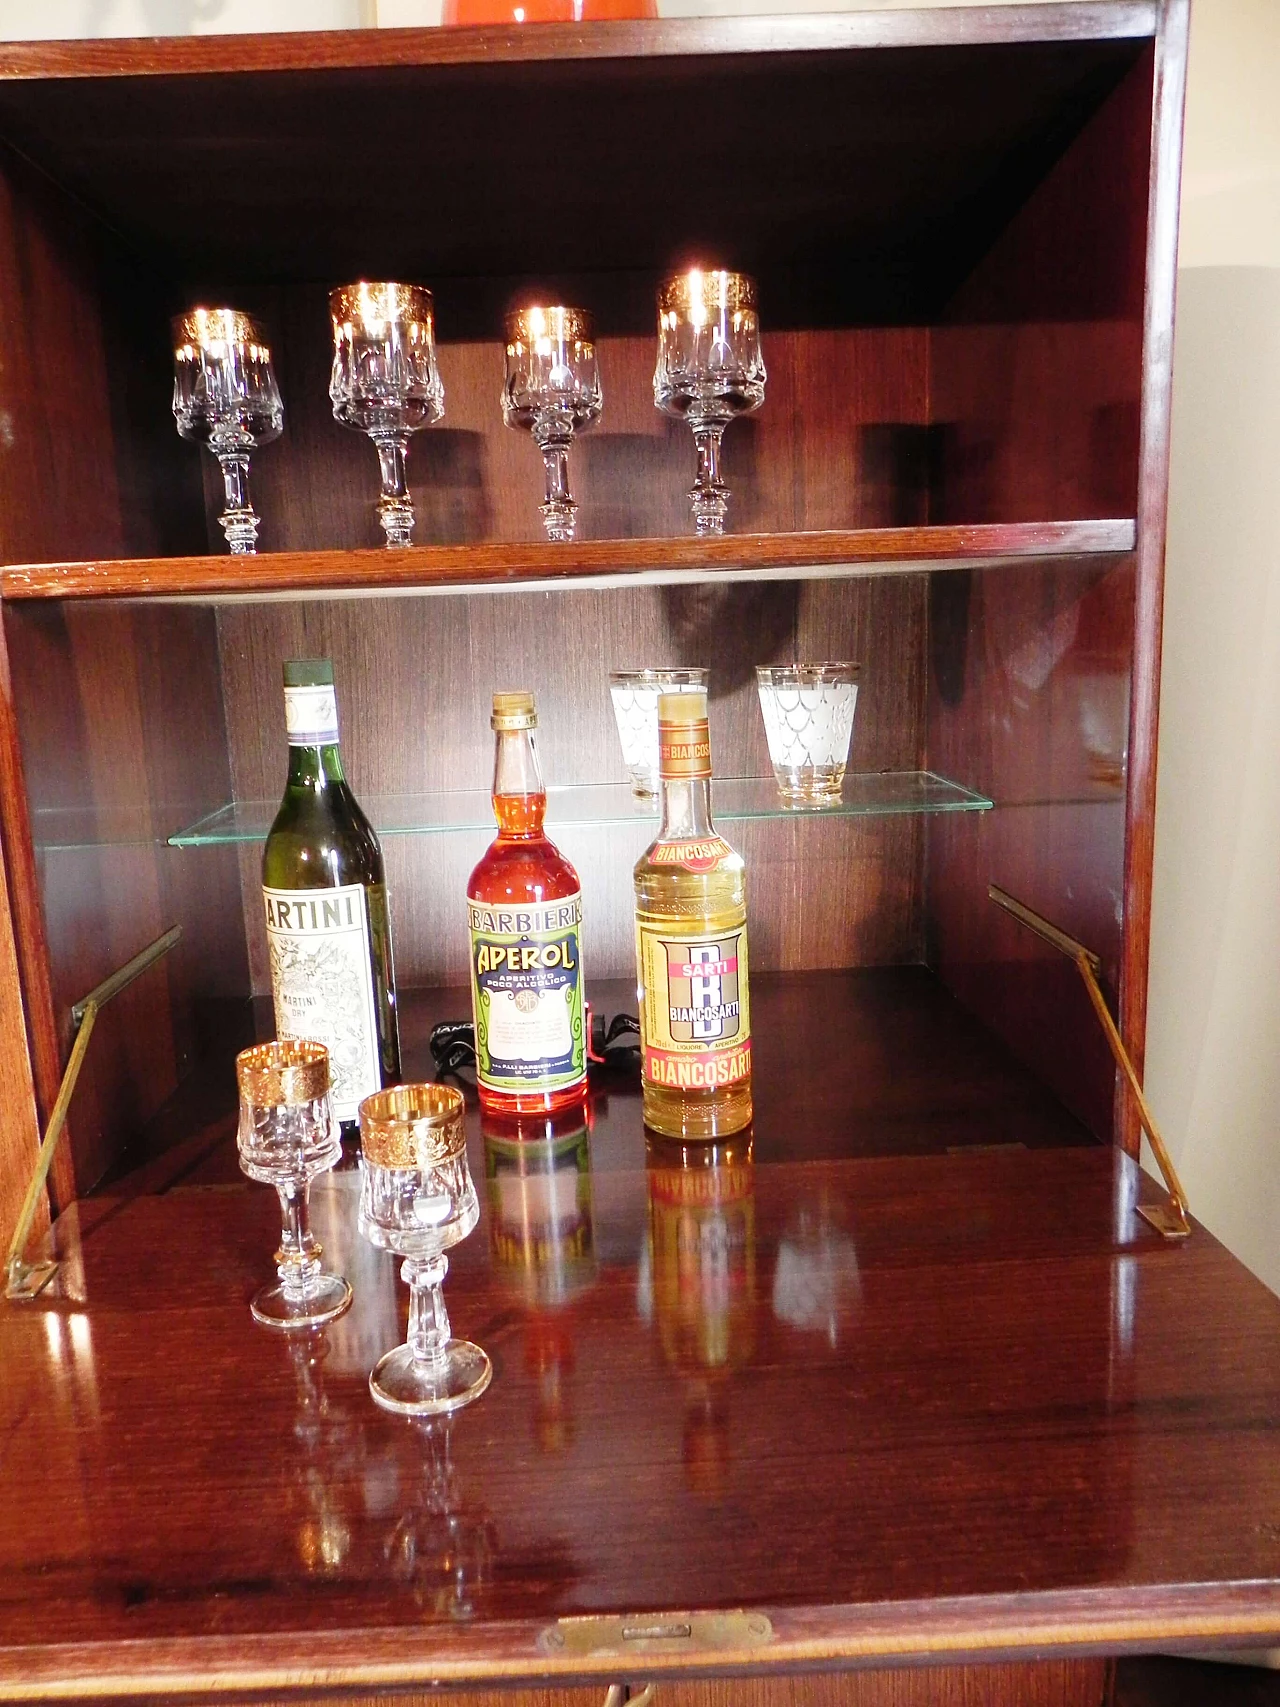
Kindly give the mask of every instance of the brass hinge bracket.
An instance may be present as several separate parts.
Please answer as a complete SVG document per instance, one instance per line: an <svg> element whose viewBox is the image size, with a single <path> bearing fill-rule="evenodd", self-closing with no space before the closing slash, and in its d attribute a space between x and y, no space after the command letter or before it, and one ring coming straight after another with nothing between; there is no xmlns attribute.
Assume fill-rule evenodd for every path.
<svg viewBox="0 0 1280 1707"><path fill-rule="evenodd" d="M27 1264L23 1255L91 1037L100 1008L176 945L183 932L177 925L147 946L72 1007L71 1014L75 1037L5 1260L5 1299L30 1302L46 1286L58 1269L58 1262L49 1259Z"/></svg>
<svg viewBox="0 0 1280 1707"><path fill-rule="evenodd" d="M1073 938L998 886L989 884L989 898L1027 928L1073 961L1085 986L1112 1053L1132 1092L1140 1119L1169 1193L1165 1205L1139 1205L1136 1212L1165 1239L1183 1239L1192 1233L1186 1195L1143 1092L1138 1076L1112 1017L1096 976L1101 964L1098 957Z"/></svg>
<svg viewBox="0 0 1280 1707"><path fill-rule="evenodd" d="M758 1648L773 1640L772 1624L765 1614L737 1610L726 1612L688 1612L564 1617L540 1632L537 1645L545 1654L578 1659L620 1660L736 1652Z"/></svg>

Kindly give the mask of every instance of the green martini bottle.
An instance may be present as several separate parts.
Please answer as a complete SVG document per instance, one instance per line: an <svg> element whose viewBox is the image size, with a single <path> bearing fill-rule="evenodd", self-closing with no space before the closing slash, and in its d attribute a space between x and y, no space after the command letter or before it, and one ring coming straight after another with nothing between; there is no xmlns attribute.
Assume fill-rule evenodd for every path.
<svg viewBox="0 0 1280 1707"><path fill-rule="evenodd" d="M263 858L263 892L277 1036L318 1040L330 1049L333 1108L344 1127L356 1123L361 1099L400 1078L400 1053L387 890L379 841L346 782L341 760L333 669L330 660L288 660L284 665L284 691L290 765L283 799L268 836Z"/></svg>

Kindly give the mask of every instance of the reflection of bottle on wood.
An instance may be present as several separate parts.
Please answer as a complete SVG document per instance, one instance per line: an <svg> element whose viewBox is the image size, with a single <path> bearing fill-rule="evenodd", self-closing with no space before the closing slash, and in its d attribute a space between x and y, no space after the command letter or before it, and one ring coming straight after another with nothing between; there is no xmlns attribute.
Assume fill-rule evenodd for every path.
<svg viewBox="0 0 1280 1707"><path fill-rule="evenodd" d="M543 832L546 793L534 740L537 718L531 692L495 693L491 721L496 737L493 806L499 834L472 873L467 888L478 1091L482 1107L494 1113L521 1114L555 1111L583 1100L587 1078L584 997L580 951L581 896L578 875Z"/></svg>
<svg viewBox="0 0 1280 1707"><path fill-rule="evenodd" d="M756 1338L754 1186L750 1129L720 1143L682 1145L651 1137L646 1141L646 1172L649 1206L649 1248L654 1312L665 1357L684 1376L685 1408L682 1454L687 1484L701 1499L721 1500L731 1482L732 1430L725 1376L750 1362Z"/></svg>
<svg viewBox="0 0 1280 1707"><path fill-rule="evenodd" d="M332 1097L336 1114L344 1124L356 1122L360 1100L401 1076L387 891L379 842L345 779L340 753L333 669L329 660L290 660L283 665L289 768L283 800L269 833L263 857L263 890L277 1036L322 1042L330 1052Z"/></svg>
<svg viewBox="0 0 1280 1707"><path fill-rule="evenodd" d="M533 1419L536 1442L542 1452L562 1452L574 1438L571 1384L575 1361L572 1301L596 1281L589 1135L585 1103L554 1114L505 1118L482 1113L490 1215L490 1239L495 1276L527 1306L523 1363L534 1384Z"/></svg>

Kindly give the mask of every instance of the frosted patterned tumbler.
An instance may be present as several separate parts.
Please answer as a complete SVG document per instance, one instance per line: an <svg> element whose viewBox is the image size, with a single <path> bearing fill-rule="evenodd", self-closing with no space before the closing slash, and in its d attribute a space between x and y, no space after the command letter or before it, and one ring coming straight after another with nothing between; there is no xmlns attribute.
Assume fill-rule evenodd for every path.
<svg viewBox="0 0 1280 1707"><path fill-rule="evenodd" d="M624 762L631 777L633 795L642 799L659 794L658 765L659 760L658 701L661 692L684 687L706 687L708 674L706 668L671 668L609 673L610 689Z"/></svg>
<svg viewBox="0 0 1280 1707"><path fill-rule="evenodd" d="M829 804L839 800L848 760L861 667L845 661L757 667L758 688L771 759L780 794L789 802L814 805Z"/></svg>

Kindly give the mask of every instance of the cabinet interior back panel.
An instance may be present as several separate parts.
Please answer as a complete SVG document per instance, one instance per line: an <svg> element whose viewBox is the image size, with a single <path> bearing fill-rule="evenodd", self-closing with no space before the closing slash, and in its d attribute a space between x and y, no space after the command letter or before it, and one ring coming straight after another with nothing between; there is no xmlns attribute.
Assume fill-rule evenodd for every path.
<svg viewBox="0 0 1280 1707"><path fill-rule="evenodd" d="M526 686L537 693L543 770L552 784L625 779L606 681L610 668L702 663L710 667L713 764L722 776L771 774L754 677L754 664L796 658L851 658L864 665L850 763L855 770L910 769L922 763L926 577L905 576L844 582L778 583L393 600L302 602L222 608L218 620L232 785L237 799L275 799L282 790L286 765L280 670L286 656L326 655L334 658L347 774L359 796L489 786L492 770L491 697L493 690ZM754 965L782 968L890 963L920 959L922 845L918 819L737 823L727 831L749 860ZM481 833L386 838L399 978L406 986L461 981L466 971L462 902L466 878L488 839ZM561 843L583 878L591 970L598 975L629 975L633 966L631 868L648 839L643 824L561 833ZM266 988L257 849L244 850L241 866L254 987Z"/></svg>

